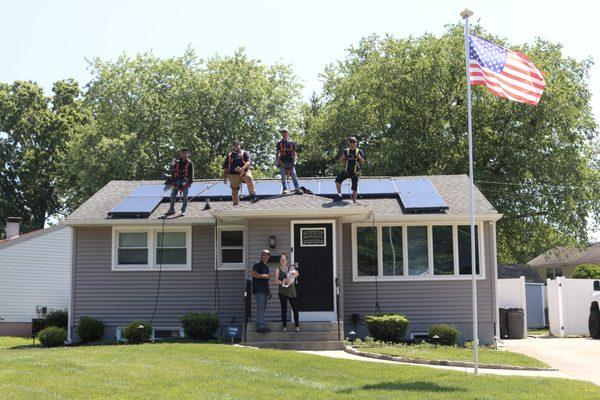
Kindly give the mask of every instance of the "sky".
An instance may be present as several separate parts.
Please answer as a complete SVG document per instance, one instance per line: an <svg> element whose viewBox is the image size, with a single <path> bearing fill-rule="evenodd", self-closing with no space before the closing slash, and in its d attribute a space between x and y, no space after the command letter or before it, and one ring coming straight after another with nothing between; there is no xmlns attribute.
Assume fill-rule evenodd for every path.
<svg viewBox="0 0 600 400"><path fill-rule="evenodd" d="M279 62L291 64L303 85L303 94L306 99L321 88L320 74L325 66L344 57L347 49L365 36L373 34L391 34L398 37L427 33L442 34L446 25L461 22L460 11L466 7L474 11L473 19L490 32L516 43L532 42L536 36L563 44L565 55L579 59L590 57L597 61L590 73L590 87L593 93L592 104L596 117L600 122L600 47L597 42L600 32L600 1L509 1L399 1L354 1L350 0L304 1L126 1L0 1L0 82L11 82L18 79L36 81L48 91L55 80L74 78L83 84L90 80L87 58L113 59L124 52L129 55L149 51L160 57L179 56L190 45L200 57L231 54L240 47L244 47L250 57L259 59L268 64ZM600 231L591 232L595 240L600 240Z"/></svg>

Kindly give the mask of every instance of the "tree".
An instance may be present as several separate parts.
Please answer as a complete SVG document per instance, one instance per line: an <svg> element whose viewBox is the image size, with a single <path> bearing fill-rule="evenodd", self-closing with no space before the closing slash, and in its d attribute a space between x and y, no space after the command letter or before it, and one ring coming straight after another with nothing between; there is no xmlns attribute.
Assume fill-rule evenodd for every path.
<svg viewBox="0 0 600 400"><path fill-rule="evenodd" d="M19 216L23 218L23 231L42 228L47 218L61 210L63 203L56 189L65 144L78 128L86 122L86 115L81 111L78 85L74 80L57 81L52 88L53 97L45 96L41 87L32 82L17 81L12 84L0 83L0 142L0 159L4 160L0 166L0 185L2 192L0 199L0 223L3 228L7 216Z"/></svg>
<svg viewBox="0 0 600 400"><path fill-rule="evenodd" d="M74 208L112 179L161 179L182 146L190 147L195 164L197 178L221 177L221 163L228 152L233 138L238 138L252 154L257 166L255 175L271 175L275 172L273 155L279 126L297 127L299 119L299 85L289 66L278 64L266 66L259 61L248 58L242 49L227 57L215 56L205 61L198 58L191 49L182 56L162 60L148 53L131 58L122 55L115 61L92 60L91 65L93 80L87 85L86 102L93 111L96 126L70 142L69 163L78 167L67 173L70 186L79 188L80 196L69 205Z"/></svg>
<svg viewBox="0 0 600 400"><path fill-rule="evenodd" d="M539 106L535 107L508 101L491 95L482 87L475 87L473 95L475 178L480 189L504 217L498 224L498 250L501 263L523 262L556 245L587 241L586 216L600 221L600 171L597 150L598 140L597 127L591 111L588 76L591 60L579 61L563 56L559 45L539 39L530 45L517 46L488 34L480 27L475 27L475 33L510 48L524 51L545 74L547 86ZM468 173L466 121L464 46L462 27L450 26L440 38L429 34L415 38L367 37L349 51L345 59L324 69L324 93L305 115L309 123L304 140L313 165L323 161L329 174L336 172L335 160L349 135L357 136L368 157L365 175L412 175Z"/></svg>

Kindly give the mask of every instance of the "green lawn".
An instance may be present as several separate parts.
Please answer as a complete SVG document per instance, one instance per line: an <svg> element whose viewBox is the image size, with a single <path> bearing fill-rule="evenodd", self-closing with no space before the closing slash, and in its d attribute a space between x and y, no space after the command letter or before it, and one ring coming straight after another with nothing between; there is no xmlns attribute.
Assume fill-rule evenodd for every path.
<svg viewBox="0 0 600 400"><path fill-rule="evenodd" d="M469 348L449 346L438 346L437 348L431 345L397 345L394 346L358 347L359 352L360 351L404 357L413 359L436 360L460 361L473 362L473 350ZM548 365L534 358L520 354L507 351L503 351L486 348L480 348L479 353L479 359L480 363L518 366L547 368Z"/></svg>
<svg viewBox="0 0 600 400"><path fill-rule="evenodd" d="M31 342L0 338L0 398L5 399L282 399L495 399L585 399L600 398L600 388L588 383L568 380L494 376L473 376L467 373L416 366L394 365L335 359L301 353L243 348L214 344L190 344L184 343L106 346L89 346L49 349L33 348L6 348Z"/></svg>

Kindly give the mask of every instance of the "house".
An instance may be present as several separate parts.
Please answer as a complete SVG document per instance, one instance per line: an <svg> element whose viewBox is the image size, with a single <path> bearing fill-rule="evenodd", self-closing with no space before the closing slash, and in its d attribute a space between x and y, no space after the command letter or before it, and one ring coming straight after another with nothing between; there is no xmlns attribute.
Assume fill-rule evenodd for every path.
<svg viewBox="0 0 600 400"><path fill-rule="evenodd" d="M31 336L31 320L53 309L67 309L69 305L71 281L70 275L72 266L71 254L72 248L71 240L72 231L68 226L60 225L20 235L20 218L7 218L7 239L0 241L0 336Z"/></svg>
<svg viewBox="0 0 600 400"><path fill-rule="evenodd" d="M589 264L600 265L600 242L588 244L585 248L581 248L560 246L547 251L531 260L527 264L538 272L543 279L549 278L552 279L559 276L564 276L567 278L571 278L577 266L584 264Z"/></svg>
<svg viewBox="0 0 600 400"><path fill-rule="evenodd" d="M64 223L74 228L73 255L73 288L70 307L71 327L77 326L82 316L91 316L105 321L107 338L119 338L121 327L134 320L152 321L156 336L179 334L181 316L188 312L218 312L223 326L241 324L245 315L244 295L246 280L262 249L270 247L274 263L285 252L300 271L298 286L301 322L305 340L336 340L335 349L344 330L366 335L365 317L376 312L399 312L410 318L409 336L424 335L432 324L447 323L459 329L461 341L472 338L471 275L469 209L469 178L465 175L444 176L361 178L358 203L332 201L335 186L333 178L303 178L299 183L316 194L282 195L279 180L257 180L258 203L244 201L235 207L231 204L229 187L218 180L197 181L190 189L190 203L186 215L161 219L168 207L168 193L158 181L111 181L69 216ZM476 218L478 305L480 342L490 344L495 335L496 242L495 223L502 217L477 189L475 195ZM280 312L276 286L272 286L274 299L269 302L266 315L272 329L279 328ZM290 338L276 331L258 338L251 326L245 339L250 342L269 341L271 347ZM349 194L349 186L344 185L343 194Z"/></svg>
<svg viewBox="0 0 600 400"><path fill-rule="evenodd" d="M520 265L516 264L512 265L504 264L498 264L498 279L512 279L519 278L522 276L524 277L526 283L544 283L544 280L540 276L537 271L530 267L526 265Z"/></svg>

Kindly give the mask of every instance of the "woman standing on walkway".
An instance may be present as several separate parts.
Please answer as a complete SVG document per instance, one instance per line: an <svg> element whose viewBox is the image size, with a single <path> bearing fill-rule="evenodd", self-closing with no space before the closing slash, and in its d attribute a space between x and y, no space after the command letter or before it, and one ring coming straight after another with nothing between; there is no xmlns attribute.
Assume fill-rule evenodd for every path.
<svg viewBox="0 0 600 400"><path fill-rule="evenodd" d="M279 287L279 298L281 307L282 325L282 332L287 332L287 304L290 303L293 314L296 332L300 332L299 325L299 316L296 301L297 297L295 281L299 274L293 267L288 266L288 261L287 256L285 253L280 256L280 263L277 274L275 274L275 282Z"/></svg>

